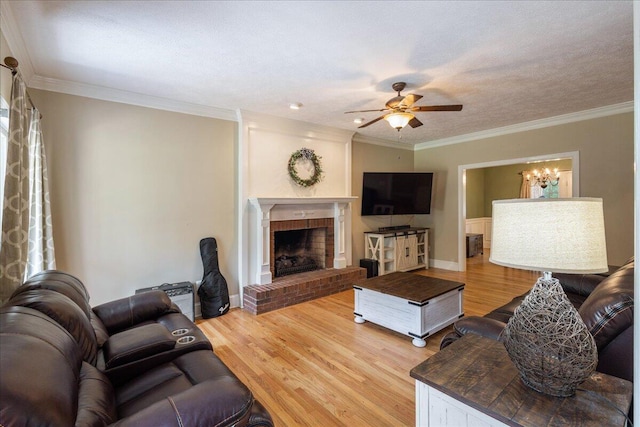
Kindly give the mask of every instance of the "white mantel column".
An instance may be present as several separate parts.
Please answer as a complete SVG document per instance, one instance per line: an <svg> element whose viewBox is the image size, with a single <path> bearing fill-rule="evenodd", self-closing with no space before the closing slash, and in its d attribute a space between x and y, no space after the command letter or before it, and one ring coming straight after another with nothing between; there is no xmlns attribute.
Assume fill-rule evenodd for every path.
<svg viewBox="0 0 640 427"><path fill-rule="evenodd" d="M256 219L257 223L255 229L258 230L257 236L257 245L258 249L256 253L257 258L256 262L259 266L258 273L255 279L255 283L262 284L267 284L272 283L272 274L270 270L270 215L273 204L260 204L256 206L257 208L257 212Z"/></svg>
<svg viewBox="0 0 640 427"><path fill-rule="evenodd" d="M335 203L334 210L334 257L333 264L334 268L344 268L351 264L351 239L350 234L351 226L351 212L350 203Z"/></svg>

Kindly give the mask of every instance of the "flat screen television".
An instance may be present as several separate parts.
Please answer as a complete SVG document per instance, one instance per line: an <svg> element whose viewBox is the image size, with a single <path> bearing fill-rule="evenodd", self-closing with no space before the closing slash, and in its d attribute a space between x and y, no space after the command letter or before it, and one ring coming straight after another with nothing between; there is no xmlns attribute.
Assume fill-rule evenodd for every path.
<svg viewBox="0 0 640 427"><path fill-rule="evenodd" d="M433 177L433 173L429 172L364 172L363 179L362 206L361 216L386 215L407 215L430 214Z"/></svg>

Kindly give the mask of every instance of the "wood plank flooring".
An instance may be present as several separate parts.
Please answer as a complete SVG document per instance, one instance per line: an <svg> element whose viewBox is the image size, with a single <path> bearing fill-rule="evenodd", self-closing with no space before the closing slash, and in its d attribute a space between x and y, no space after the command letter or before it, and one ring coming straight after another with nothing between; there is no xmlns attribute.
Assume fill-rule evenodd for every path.
<svg viewBox="0 0 640 427"><path fill-rule="evenodd" d="M412 346L410 338L370 323L356 324L353 320L353 290L256 316L235 308L223 316L198 322L199 326L213 344L215 352L252 391L254 395L269 410L277 426L413 426L415 422L415 400L414 381L409 375L410 369L438 351L441 338L451 326L427 339L427 346L423 348ZM488 252L470 259L465 273L434 269L419 270L414 273L467 283L464 298L465 316L482 315L530 289L539 274L505 268L488 263Z"/></svg>

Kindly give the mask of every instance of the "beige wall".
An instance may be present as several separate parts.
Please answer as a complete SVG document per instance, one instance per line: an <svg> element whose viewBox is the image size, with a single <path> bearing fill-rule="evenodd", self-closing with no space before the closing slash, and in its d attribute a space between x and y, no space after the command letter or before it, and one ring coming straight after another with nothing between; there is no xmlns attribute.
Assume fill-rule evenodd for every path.
<svg viewBox="0 0 640 427"><path fill-rule="evenodd" d="M234 193L236 123L44 91L30 90L31 95L43 114L43 130L48 158L55 244L58 268L80 277L90 291L93 305L131 294L138 288L182 281L196 281L202 278L203 268L199 250L200 238L215 237L218 241L221 272L228 281L230 294L237 294L237 250L235 236L235 212Z"/></svg>
<svg viewBox="0 0 640 427"><path fill-rule="evenodd" d="M202 272L198 243L202 237L215 236L220 246L220 265L232 295L238 294L238 253L235 169L236 123L30 89L31 94L44 116L43 126L49 162L58 267L79 276L91 290L93 304L130 294L137 288L168 282L200 280ZM364 232L383 226L404 224L431 227L431 258L452 265L457 264L458 188L458 165L472 164L571 151L580 151L581 196L604 197L609 260L612 265L623 261L633 252L633 115L629 113L414 152L366 143L357 137L352 144L352 195L361 197L363 171L435 171L432 215L360 217L360 198L353 204L352 227L353 265L364 257Z"/></svg>
<svg viewBox="0 0 640 427"><path fill-rule="evenodd" d="M353 265L359 266L359 260L364 258L364 232L376 230L380 227L392 225L399 225L413 223L414 216L373 216L361 217L361 200L362 194L363 172L381 172L414 171L414 151L399 149L366 143L359 140L352 143L352 195L359 198L352 205L352 231ZM415 170L422 171L420 168Z"/></svg>
<svg viewBox="0 0 640 427"><path fill-rule="evenodd" d="M580 152L580 196L603 197L609 264L619 264L633 254L633 220L634 216L633 185L634 180L633 157L633 112L604 117L452 145L422 150L415 153L415 169L436 170L439 184L434 196L439 202L422 225L432 227L432 257L442 262L458 263L458 166L575 151Z"/></svg>

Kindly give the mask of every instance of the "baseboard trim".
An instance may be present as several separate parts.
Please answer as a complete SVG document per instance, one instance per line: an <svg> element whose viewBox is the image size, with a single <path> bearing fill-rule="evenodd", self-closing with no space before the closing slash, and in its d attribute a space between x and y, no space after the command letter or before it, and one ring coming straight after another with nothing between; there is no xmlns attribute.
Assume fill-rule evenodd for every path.
<svg viewBox="0 0 640 427"><path fill-rule="evenodd" d="M447 261L434 259L430 259L429 261L430 263L430 267L454 271L460 271L459 268L459 263L451 261Z"/></svg>
<svg viewBox="0 0 640 427"><path fill-rule="evenodd" d="M235 295L230 295L230 306L231 308L235 308L240 307L240 298L239 294L233 294Z"/></svg>

